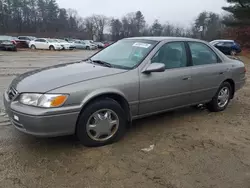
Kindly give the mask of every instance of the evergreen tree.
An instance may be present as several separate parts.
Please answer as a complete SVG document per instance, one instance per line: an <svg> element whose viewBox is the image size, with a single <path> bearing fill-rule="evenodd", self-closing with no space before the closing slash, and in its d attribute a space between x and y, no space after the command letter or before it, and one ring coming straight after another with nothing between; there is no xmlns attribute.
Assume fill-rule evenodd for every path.
<svg viewBox="0 0 250 188"><path fill-rule="evenodd" d="M154 36L161 36L162 34L163 28L161 24L160 24L158 20L157 21L156 19L151 27L151 34Z"/></svg>
<svg viewBox="0 0 250 188"><path fill-rule="evenodd" d="M142 30L144 29L146 21L145 23L145 19L142 13L140 12L142 11L137 11L135 14L135 21L136 35L140 35L142 34Z"/></svg>
<svg viewBox="0 0 250 188"><path fill-rule="evenodd" d="M235 26L242 25L247 26L245 25L250 25L250 0L227 0L227 2L231 4L231 5L227 7L223 7L223 11L224 10L232 14L234 18L233 20L224 20L225 24L229 26Z"/></svg>

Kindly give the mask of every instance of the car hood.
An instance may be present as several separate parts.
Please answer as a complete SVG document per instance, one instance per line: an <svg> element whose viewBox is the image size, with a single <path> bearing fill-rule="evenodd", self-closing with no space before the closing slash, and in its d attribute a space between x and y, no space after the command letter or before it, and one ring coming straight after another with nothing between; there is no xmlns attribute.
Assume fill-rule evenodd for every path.
<svg viewBox="0 0 250 188"><path fill-rule="evenodd" d="M100 66L85 62L72 62L74 63L61 64L31 71L23 74L17 77L12 81L11 86L15 88L19 93L28 92L33 92L44 93L57 88L67 85L88 80L103 77L121 73L128 71L123 69L118 69Z"/></svg>
<svg viewBox="0 0 250 188"><path fill-rule="evenodd" d="M50 42L51 45L62 45L60 43L54 42Z"/></svg>
<svg viewBox="0 0 250 188"><path fill-rule="evenodd" d="M66 43L63 42L59 44L64 45L71 45L71 43L64 42Z"/></svg>

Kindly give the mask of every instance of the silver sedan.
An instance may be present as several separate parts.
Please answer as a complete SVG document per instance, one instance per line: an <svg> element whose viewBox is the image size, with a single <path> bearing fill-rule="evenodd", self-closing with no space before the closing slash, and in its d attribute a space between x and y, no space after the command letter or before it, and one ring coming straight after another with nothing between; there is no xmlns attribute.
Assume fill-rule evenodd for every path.
<svg viewBox="0 0 250 188"><path fill-rule="evenodd" d="M122 138L130 124L132 120L171 110L199 104L204 104L210 111L217 112L225 110L236 91L243 87L246 80L244 63L239 60L227 57L218 50L209 44L199 40L184 38L154 37L141 37L137 38L130 38L121 40L106 48L83 61L57 65L29 72L19 76L12 81L9 88L4 94L4 102L6 110L14 126L19 130L31 135L48 137L75 134L85 146L99 146L112 143Z"/></svg>

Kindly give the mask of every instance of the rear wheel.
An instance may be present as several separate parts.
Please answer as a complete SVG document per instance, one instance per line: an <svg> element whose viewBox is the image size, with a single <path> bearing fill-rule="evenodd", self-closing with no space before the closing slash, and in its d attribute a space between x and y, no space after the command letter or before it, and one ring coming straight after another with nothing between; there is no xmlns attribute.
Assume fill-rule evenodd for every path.
<svg viewBox="0 0 250 188"><path fill-rule="evenodd" d="M217 112L222 111L226 109L230 101L232 94L232 88L230 84L231 83L226 82L222 83L222 84L213 98L207 105L207 107L209 110L213 112Z"/></svg>
<svg viewBox="0 0 250 188"><path fill-rule="evenodd" d="M78 138L83 145L91 147L94 146L100 146L110 144L117 141L122 138L126 131L126 116L124 111L120 105L115 101L108 98L97 100L92 103L86 107L79 117L78 122L76 128L76 134Z"/></svg>
<svg viewBox="0 0 250 188"><path fill-rule="evenodd" d="M86 50L90 50L90 47L88 46L87 45Z"/></svg>
<svg viewBox="0 0 250 188"><path fill-rule="evenodd" d="M55 47L53 46L49 46L49 50L54 51L55 49Z"/></svg>

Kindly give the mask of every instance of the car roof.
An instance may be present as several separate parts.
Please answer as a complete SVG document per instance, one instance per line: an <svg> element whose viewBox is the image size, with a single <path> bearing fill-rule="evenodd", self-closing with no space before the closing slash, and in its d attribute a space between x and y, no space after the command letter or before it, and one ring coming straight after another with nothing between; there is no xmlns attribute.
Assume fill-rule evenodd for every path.
<svg viewBox="0 0 250 188"><path fill-rule="evenodd" d="M0 35L2 37L11 37L13 36L5 35Z"/></svg>
<svg viewBox="0 0 250 188"><path fill-rule="evenodd" d="M13 38L12 36L4 35L0 35L0 38L4 38L4 40L12 38L10 39L14 39Z"/></svg>
<svg viewBox="0 0 250 188"><path fill-rule="evenodd" d="M204 42L204 41L196 39L191 38L179 37L131 37L129 38L124 38L127 39L142 40L146 40L159 41L157 42L164 41L181 41L179 40L184 41L195 41Z"/></svg>
<svg viewBox="0 0 250 188"><path fill-rule="evenodd" d="M234 40L226 40L220 39L222 40L214 40L210 42L234 42Z"/></svg>
<svg viewBox="0 0 250 188"><path fill-rule="evenodd" d="M31 36L17 36L20 37L30 37L35 38L37 37Z"/></svg>

